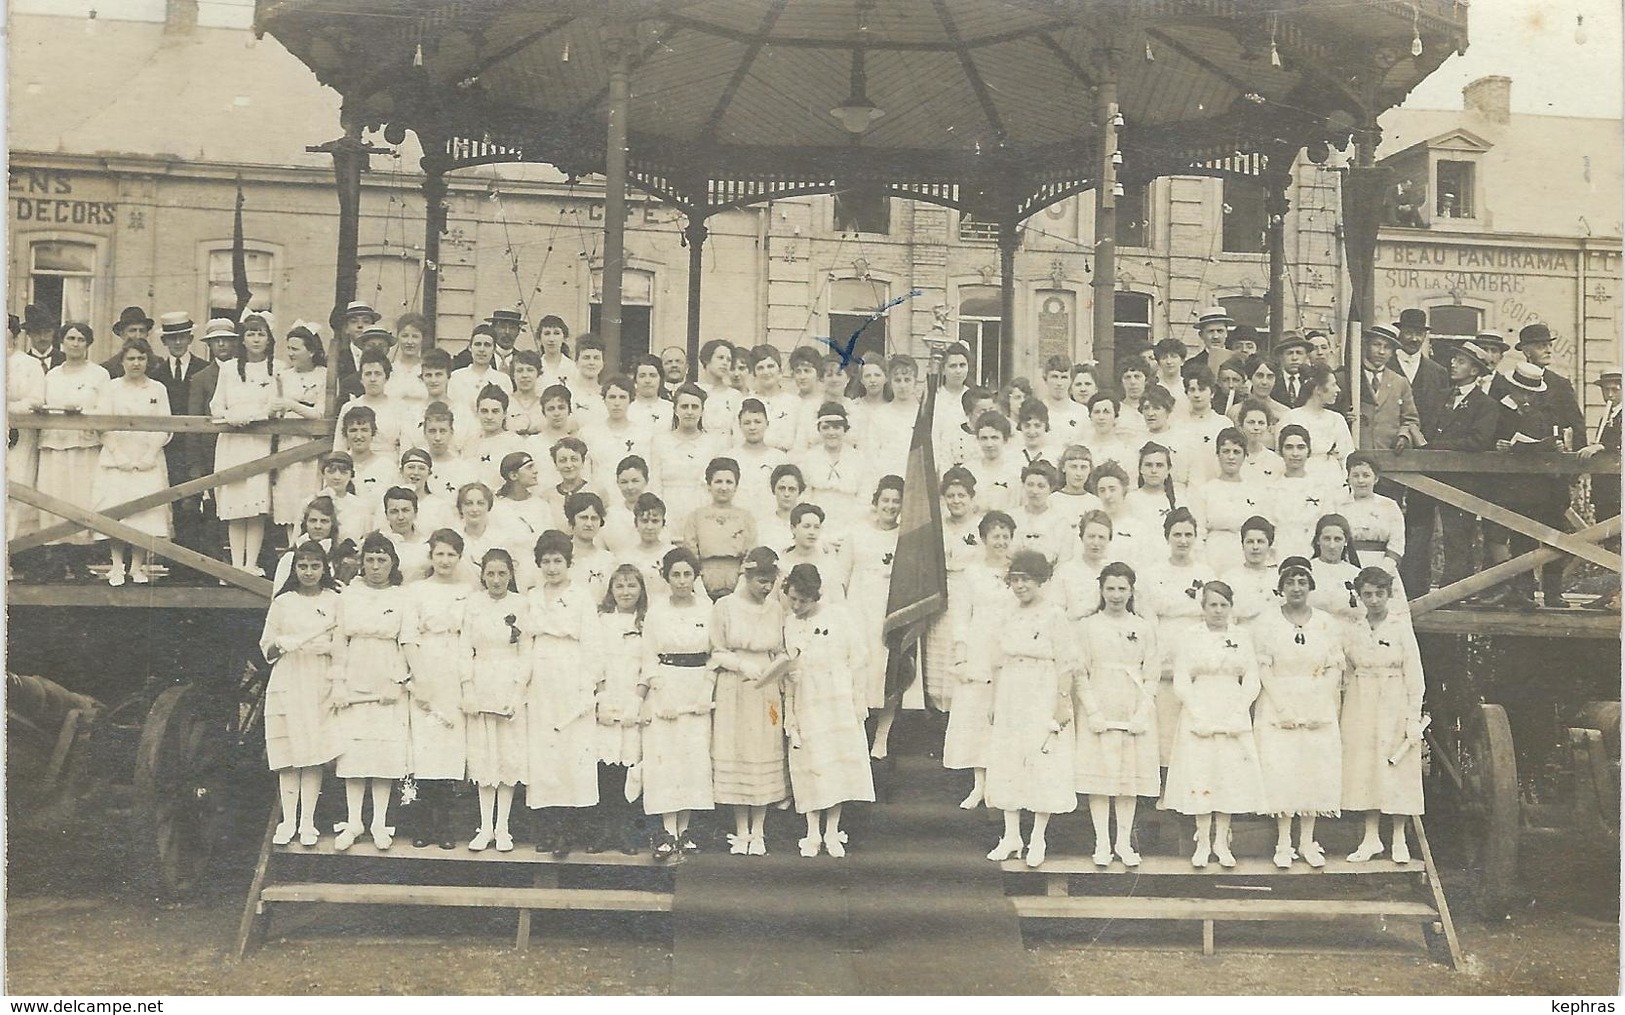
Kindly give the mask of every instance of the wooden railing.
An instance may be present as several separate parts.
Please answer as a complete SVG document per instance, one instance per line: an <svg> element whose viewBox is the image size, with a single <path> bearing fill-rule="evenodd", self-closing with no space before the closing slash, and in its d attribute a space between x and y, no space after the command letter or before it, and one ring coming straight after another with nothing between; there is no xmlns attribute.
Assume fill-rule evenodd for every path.
<svg viewBox="0 0 1625 1015"><path fill-rule="evenodd" d="M8 498L65 520L15 538L8 543L9 555L42 546L87 528L206 574L268 602L274 591L270 580L252 575L162 537L153 536L121 523L122 519L205 491L312 459L330 449L334 422L329 419L294 419L261 421L237 427L216 423L206 417L182 416L75 415L10 413L7 425L18 430L70 429L75 430L165 432L175 434L252 434L310 438L260 459L214 472L99 511L54 497L12 480L7 483Z"/></svg>
<svg viewBox="0 0 1625 1015"><path fill-rule="evenodd" d="M1618 516L1588 525L1570 510L1568 519L1577 531L1565 532L1485 499L1482 495L1466 491L1451 481L1461 476L1500 476L1512 484L1528 478L1576 477L1590 473L1614 482L1621 470L1619 456L1599 455L1587 460L1574 453L1540 452L1526 453L1411 450L1372 453L1383 476L1393 482L1535 540L1538 548L1410 600L1411 615L1418 618L1483 592L1568 554L1620 574L1622 570L1621 554L1600 544L1621 534L1621 523ZM1610 618L1598 617L1602 627L1618 623Z"/></svg>

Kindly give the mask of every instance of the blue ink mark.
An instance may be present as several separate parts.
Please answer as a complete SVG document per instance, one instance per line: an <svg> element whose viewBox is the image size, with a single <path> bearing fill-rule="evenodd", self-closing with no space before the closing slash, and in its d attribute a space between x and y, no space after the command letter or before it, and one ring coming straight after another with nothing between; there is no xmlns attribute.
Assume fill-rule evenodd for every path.
<svg viewBox="0 0 1625 1015"><path fill-rule="evenodd" d="M912 297L923 295L923 290L915 288L904 295L890 300L872 314L868 318L850 337L843 346L827 336L816 336L817 340L826 344L840 356L842 370L854 363L861 367L864 363L863 357L854 355L856 342L868 326L881 318L892 308L905 302Z"/></svg>

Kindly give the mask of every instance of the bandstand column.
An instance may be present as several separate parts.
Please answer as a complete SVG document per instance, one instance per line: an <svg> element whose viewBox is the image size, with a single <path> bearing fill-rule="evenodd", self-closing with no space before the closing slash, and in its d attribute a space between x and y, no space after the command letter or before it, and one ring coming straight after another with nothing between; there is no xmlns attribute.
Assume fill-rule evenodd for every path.
<svg viewBox="0 0 1625 1015"><path fill-rule="evenodd" d="M1285 218L1290 206L1287 194L1290 181L1290 173L1272 171L1265 176L1264 182L1266 189L1265 205L1267 218L1268 294L1269 348L1274 349L1281 341L1285 320L1286 259L1285 252Z"/></svg>
<svg viewBox="0 0 1625 1015"><path fill-rule="evenodd" d="M703 272L703 244L708 235L705 213L691 209L687 212L688 221L683 234L688 250L687 306L686 339L687 357L692 369L697 368L699 361L701 322L701 296Z"/></svg>
<svg viewBox="0 0 1625 1015"><path fill-rule="evenodd" d="M1099 166L1095 197L1093 289L1093 335L1092 356L1107 379L1114 376L1114 335L1116 278L1115 255L1117 166L1113 155L1119 151L1117 86L1115 51L1108 46L1100 52L1098 89L1100 134Z"/></svg>
<svg viewBox="0 0 1625 1015"><path fill-rule="evenodd" d="M605 376L613 376L621 371L622 290L627 176L627 137L629 106L630 43L621 31L612 29L604 41L609 62L607 133L605 155L605 237L602 275L600 335L605 347Z"/></svg>
<svg viewBox="0 0 1625 1015"><path fill-rule="evenodd" d="M1000 259L1000 305L1001 321L999 378L1001 385L1009 382L1016 372L1015 365L1016 361L1015 288L1014 270L1015 254L1019 244L1019 225L1013 212L1009 212L999 219L998 244Z"/></svg>
<svg viewBox="0 0 1625 1015"><path fill-rule="evenodd" d="M337 197L339 205L339 221L335 283L335 314L342 314L346 306L355 299L359 269L358 250L361 187L360 178L367 165L370 148L361 138L360 124L347 124L345 136L327 145L333 159Z"/></svg>
<svg viewBox="0 0 1625 1015"><path fill-rule="evenodd" d="M429 323L428 346L434 346L438 331L438 283L439 279L440 239L446 227L447 211L445 203L447 184L444 172L437 168L427 168L423 188L425 203L425 228L422 282L422 311Z"/></svg>

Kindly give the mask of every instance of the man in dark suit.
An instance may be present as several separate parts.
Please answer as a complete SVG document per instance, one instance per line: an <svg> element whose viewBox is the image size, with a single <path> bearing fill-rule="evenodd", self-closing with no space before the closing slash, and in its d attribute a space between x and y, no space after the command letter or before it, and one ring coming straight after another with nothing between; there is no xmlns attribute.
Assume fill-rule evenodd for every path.
<svg viewBox="0 0 1625 1015"><path fill-rule="evenodd" d="M1300 408L1306 403L1310 394L1310 385L1304 382L1302 372L1308 364L1312 343L1298 332L1288 332L1275 350L1279 365L1277 381L1273 394L1274 399L1289 408Z"/></svg>
<svg viewBox="0 0 1625 1015"><path fill-rule="evenodd" d="M496 349L490 366L503 374L511 374L513 352L523 324L523 317L518 308L511 306L496 308L486 320L493 330ZM471 353L466 347L452 359L452 371L473 365Z"/></svg>
<svg viewBox="0 0 1625 1015"><path fill-rule="evenodd" d="M210 404L218 384L222 365L230 365L240 349L240 337L231 321L217 317L206 324L204 339L210 350L212 361L194 372L188 379L187 416L211 416ZM225 549L223 527L214 516L212 493L200 495L199 519L192 548L211 556L220 557ZM196 479L214 471L215 434L192 434L187 444L186 480Z"/></svg>
<svg viewBox="0 0 1625 1015"><path fill-rule="evenodd" d="M1187 379L1200 368L1206 367L1214 377L1219 368L1231 355L1227 348L1231 328L1235 326L1235 322L1221 305L1203 309L1195 325L1204 349L1185 360L1181 367L1181 378Z"/></svg>
<svg viewBox="0 0 1625 1015"><path fill-rule="evenodd" d="M1492 451L1495 447L1500 424L1500 408L1480 387L1479 380L1494 368L1492 354L1470 341L1463 341L1451 349L1449 375L1453 387L1443 412L1434 429L1426 434L1429 449L1477 452ZM1441 503L1439 509L1445 553L1445 585L1466 577L1470 571L1471 551L1475 515ZM1427 592L1427 583L1407 587L1408 594L1414 596ZM1461 484L1470 490L1479 485L1469 481ZM1412 550L1407 540L1407 555Z"/></svg>
<svg viewBox="0 0 1625 1015"><path fill-rule="evenodd" d="M1556 423L1562 430L1564 448L1575 447L1586 432L1585 420L1572 382L1549 368L1553 358L1553 337L1548 326L1539 322L1525 326L1520 330L1516 347L1528 362L1544 370L1544 381L1548 389L1547 398L1556 417Z"/></svg>
<svg viewBox="0 0 1625 1015"><path fill-rule="evenodd" d="M1392 326L1398 337L1398 344L1388 368L1399 373L1410 383L1422 432L1428 436L1437 429L1446 406L1452 399L1452 386L1448 370L1429 355L1426 346L1428 330L1425 311L1407 308ZM1405 490L1402 499L1406 522L1406 554L1399 566L1400 577L1409 595L1426 593L1431 580L1431 546L1437 506L1433 499ZM1380 492L1392 497L1396 492L1388 488Z"/></svg>
<svg viewBox="0 0 1625 1015"><path fill-rule="evenodd" d="M194 326L189 314L183 311L162 313L159 335L164 353L155 350L148 367L148 375L166 388L170 415L187 415L189 410L189 393L192 379L206 367L206 362L191 354L190 349L194 339ZM198 543L202 520L200 496L184 497L172 503L172 516L177 540L188 547ZM177 485L189 479L191 445L199 435L177 434L165 449L169 485Z"/></svg>
<svg viewBox="0 0 1625 1015"><path fill-rule="evenodd" d="M112 334L114 339L112 356L101 364L107 371L111 379L123 376L122 355L122 344L125 340L133 338L149 339L151 330L155 322L148 316L143 308L136 306L128 306L122 311L118 320L112 328Z"/></svg>
<svg viewBox="0 0 1625 1015"><path fill-rule="evenodd" d="M360 336L380 320L380 315L363 301L351 301L335 326L338 334L334 353L329 357L339 373L339 393L338 404L342 405L351 398L362 394L358 366L363 350Z"/></svg>
<svg viewBox="0 0 1625 1015"><path fill-rule="evenodd" d="M22 329L24 337L23 350L40 363L43 372L47 372L65 361L65 355L61 350L56 335L59 322L53 317L47 308L37 304L30 304L25 307L22 322Z"/></svg>
<svg viewBox="0 0 1625 1015"><path fill-rule="evenodd" d="M1620 371L1604 372L1594 383L1600 386L1605 402L1605 409L1594 436L1579 452L1582 459L1588 460L1599 454L1605 454L1617 459L1621 453L1622 420L1622 375ZM1620 482L1616 476L1604 474L1594 476L1591 483L1591 499L1596 520L1601 521L1619 514L1621 501Z"/></svg>

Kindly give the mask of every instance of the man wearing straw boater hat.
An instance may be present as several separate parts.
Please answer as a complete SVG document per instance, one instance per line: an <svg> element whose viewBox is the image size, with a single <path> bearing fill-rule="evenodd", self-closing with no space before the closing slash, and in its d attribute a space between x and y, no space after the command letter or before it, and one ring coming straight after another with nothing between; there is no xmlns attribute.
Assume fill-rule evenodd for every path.
<svg viewBox="0 0 1625 1015"><path fill-rule="evenodd" d="M490 368L511 376L512 358L523 323L523 315L515 305L495 308L485 322L492 332L496 348ZM452 359L453 371L473 365L469 348L465 348Z"/></svg>
<svg viewBox="0 0 1625 1015"><path fill-rule="evenodd" d="M1181 368L1181 377L1187 379L1199 368L1206 367L1215 377L1219 368L1231 356L1226 347L1231 329L1236 323L1222 306L1212 306L1201 311L1195 325L1204 348L1193 356L1187 358Z"/></svg>
<svg viewBox="0 0 1625 1015"><path fill-rule="evenodd" d="M1513 453L1554 452L1562 450L1557 407L1550 398L1551 392L1544 369L1527 362L1519 364L1504 380L1504 393L1496 402L1499 414L1496 448ZM1513 481L1485 482L1483 495L1494 503L1559 530L1567 528L1563 517L1570 501L1569 485L1565 477L1520 475ZM1487 518L1483 522L1486 567L1493 566L1535 548L1535 540L1515 533ZM1524 573L1499 590L1494 600L1503 606L1519 609L1535 609L1535 576ZM1561 606L1562 560L1541 567L1541 580L1547 606Z"/></svg>
<svg viewBox="0 0 1625 1015"><path fill-rule="evenodd" d="M339 317L334 329L338 339L335 343L336 351L330 358L337 366L340 382L341 402L361 393L358 372L361 355L364 350L364 344L361 337L364 332L378 323L381 317L370 305L362 301L351 301Z"/></svg>

